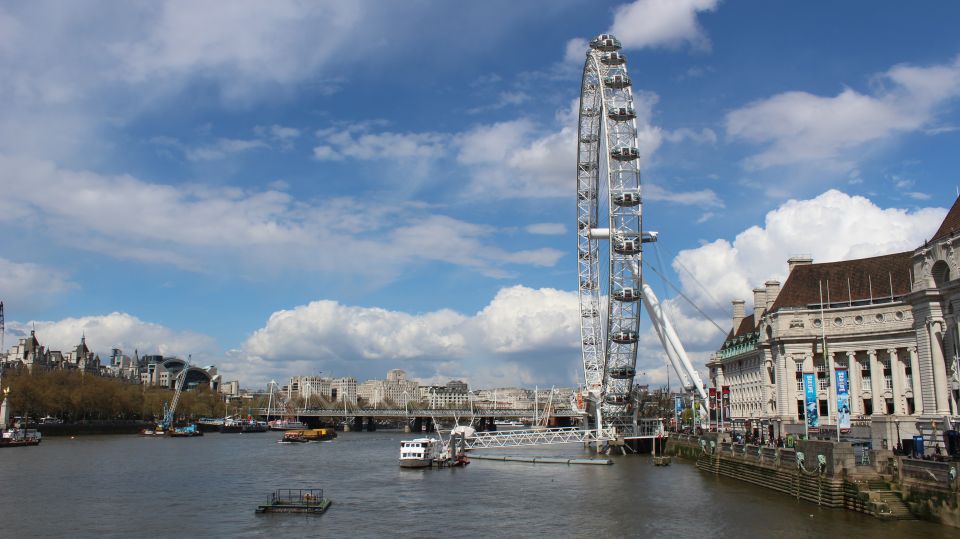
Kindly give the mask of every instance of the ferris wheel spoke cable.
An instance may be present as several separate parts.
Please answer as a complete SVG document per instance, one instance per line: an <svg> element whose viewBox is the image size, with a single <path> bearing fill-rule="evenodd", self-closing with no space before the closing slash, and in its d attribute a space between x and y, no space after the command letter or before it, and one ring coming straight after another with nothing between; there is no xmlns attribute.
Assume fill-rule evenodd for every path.
<svg viewBox="0 0 960 539"><path fill-rule="evenodd" d="M669 252L667 253L673 257L673 260L700 288L703 293L713 302L713 306L722 312L723 308L716 298L712 295L707 287L700 282L692 272L685 267L674 254ZM655 247L659 250L659 246ZM661 263L661 267L663 267L662 262Z"/></svg>
<svg viewBox="0 0 960 539"><path fill-rule="evenodd" d="M706 313L690 298L681 291L675 284L671 282L655 267L646 262L646 267L658 275L664 283L674 290L678 295L685 300L700 314L715 326L722 335L726 336L729 332L724 329Z"/></svg>

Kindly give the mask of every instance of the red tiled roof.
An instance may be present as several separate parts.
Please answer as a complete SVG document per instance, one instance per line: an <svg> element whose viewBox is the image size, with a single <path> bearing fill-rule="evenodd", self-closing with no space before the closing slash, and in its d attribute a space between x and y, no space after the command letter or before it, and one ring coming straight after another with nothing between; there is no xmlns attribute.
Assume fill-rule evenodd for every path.
<svg viewBox="0 0 960 539"><path fill-rule="evenodd" d="M754 318L754 314L749 314L751 315L747 316L742 320L737 328L733 328L736 330L730 337L734 337L750 333L754 331L756 324Z"/></svg>
<svg viewBox="0 0 960 539"><path fill-rule="evenodd" d="M772 312L785 307L804 307L821 304L821 283L823 292L823 302L835 305L843 303L882 298L905 295L910 292L911 263L912 251L875 257L844 261L796 266L788 277L770 310Z"/></svg>
<svg viewBox="0 0 960 539"><path fill-rule="evenodd" d="M931 241L948 236L956 232L960 232L960 197L958 197L954 204L948 212L938 230L931 239Z"/></svg>
<svg viewBox="0 0 960 539"><path fill-rule="evenodd" d="M728 333L724 343L726 343L734 339L743 335L747 335L755 331L755 319L753 314L752 314L743 318L736 328L732 328Z"/></svg>

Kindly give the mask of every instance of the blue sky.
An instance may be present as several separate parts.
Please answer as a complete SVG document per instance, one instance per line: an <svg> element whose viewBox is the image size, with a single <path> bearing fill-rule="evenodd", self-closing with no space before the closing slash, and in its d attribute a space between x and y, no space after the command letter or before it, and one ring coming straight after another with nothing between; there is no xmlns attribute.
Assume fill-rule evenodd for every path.
<svg viewBox="0 0 960 539"><path fill-rule="evenodd" d="M426 381L462 377L480 386L576 384L579 366L574 217L575 113L586 38L612 30L625 45L638 108L646 227L661 232L662 271L725 328L729 323L729 302L770 278L785 278L787 256L803 253L823 261L909 250L931 235L957 193L960 38L954 29L960 7L946 1L914 7L900 2L788 3L702 0L599 2L484 2L465 6L441 2L0 2L0 296L7 308L6 346L35 323L42 341L57 349L73 345L84 331L93 348L187 355L251 386L301 373L378 377L397 366ZM696 362L701 365L723 336L648 271ZM641 382L662 383L667 373L656 340L648 331L640 354Z"/></svg>

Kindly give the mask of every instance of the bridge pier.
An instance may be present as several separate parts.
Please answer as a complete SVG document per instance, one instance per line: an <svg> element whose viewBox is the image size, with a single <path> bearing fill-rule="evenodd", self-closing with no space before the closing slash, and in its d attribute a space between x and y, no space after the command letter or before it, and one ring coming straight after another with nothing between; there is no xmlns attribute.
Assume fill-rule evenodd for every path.
<svg viewBox="0 0 960 539"><path fill-rule="evenodd" d="M376 425L375 421L373 417L368 417L366 421L366 431L368 432L372 432L376 431Z"/></svg>
<svg viewBox="0 0 960 539"><path fill-rule="evenodd" d="M423 428L423 419L420 417L415 417L413 423L413 427L412 431L417 433L422 432Z"/></svg>
<svg viewBox="0 0 960 539"><path fill-rule="evenodd" d="M363 432L363 425L364 419L361 415L357 417L354 417L351 423L351 428L358 432Z"/></svg>

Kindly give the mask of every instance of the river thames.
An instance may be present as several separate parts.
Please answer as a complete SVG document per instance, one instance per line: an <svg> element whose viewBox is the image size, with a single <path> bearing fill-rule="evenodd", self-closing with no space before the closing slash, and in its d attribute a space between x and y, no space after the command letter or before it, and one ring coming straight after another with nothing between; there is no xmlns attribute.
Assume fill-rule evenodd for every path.
<svg viewBox="0 0 960 539"><path fill-rule="evenodd" d="M45 439L39 447L6 449L0 458L0 528L4 537L96 536L101 537L298 537L321 536L358 537L410 536L445 537L840 537L956 537L957 530L923 522L885 522L857 513L827 509L737 481L701 473L691 462L677 461L670 467L653 467L648 456L615 457L613 466L575 466L475 460L463 469L425 470L400 469L397 462L399 441L413 436L382 430L374 433L343 433L333 442L290 445L275 444L280 434L209 434L201 438L175 439L117 435ZM254 515L255 506L268 500L272 489L322 487L334 503L324 516ZM592 456L577 445L503 450L501 454Z"/></svg>

